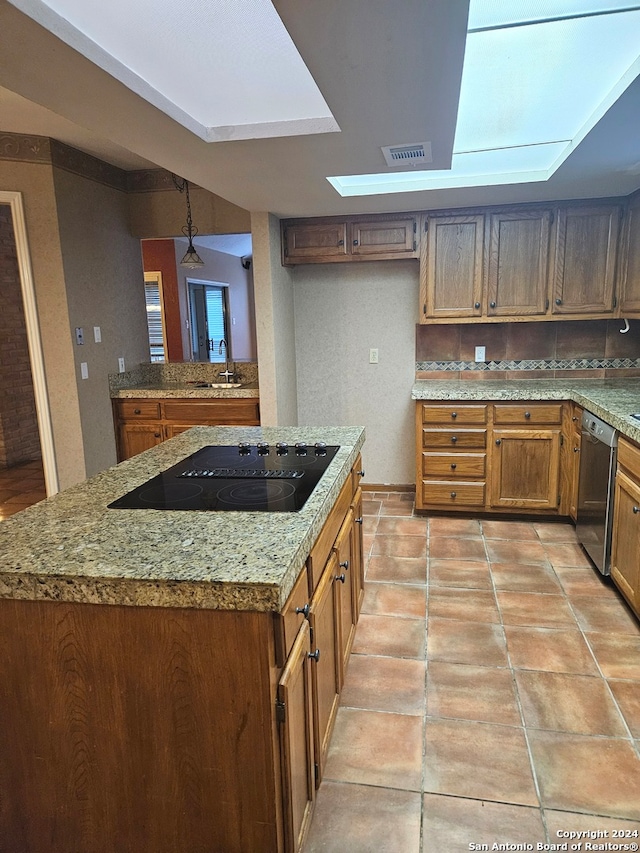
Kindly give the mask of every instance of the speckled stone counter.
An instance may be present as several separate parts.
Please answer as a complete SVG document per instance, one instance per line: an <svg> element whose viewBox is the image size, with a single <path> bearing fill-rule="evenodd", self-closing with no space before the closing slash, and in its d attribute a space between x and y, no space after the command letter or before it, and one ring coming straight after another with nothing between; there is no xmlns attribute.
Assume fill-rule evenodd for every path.
<svg viewBox="0 0 640 853"><path fill-rule="evenodd" d="M184 384L176 382L165 382L112 390L110 395L114 399L217 399L259 398L259 389L257 383L253 383L236 388L220 388L202 387L192 384Z"/></svg>
<svg viewBox="0 0 640 853"><path fill-rule="evenodd" d="M511 380L502 382L454 380L449 381L427 380L415 381L412 390L412 400L475 400L498 401L523 400L572 400L613 426L630 439L640 443L640 422L631 417L631 413L640 413L640 379L585 380Z"/></svg>
<svg viewBox="0 0 640 853"><path fill-rule="evenodd" d="M365 441L362 427L331 428L327 427L197 427L25 510L0 523L0 597L39 600L60 600L87 603L266 611L280 611ZM108 504L205 445L235 445L240 441L261 441L324 441L341 447L309 499L299 512L201 512L107 509Z"/></svg>
<svg viewBox="0 0 640 853"><path fill-rule="evenodd" d="M215 383L224 382L224 378L218 374L226 367L224 363L187 362L183 363L160 363L142 364L135 368L120 374L109 375L110 396L114 399L186 399L259 398L258 372L257 364L246 362L232 362L231 366L241 383L241 387L214 388L202 386L206 383Z"/></svg>

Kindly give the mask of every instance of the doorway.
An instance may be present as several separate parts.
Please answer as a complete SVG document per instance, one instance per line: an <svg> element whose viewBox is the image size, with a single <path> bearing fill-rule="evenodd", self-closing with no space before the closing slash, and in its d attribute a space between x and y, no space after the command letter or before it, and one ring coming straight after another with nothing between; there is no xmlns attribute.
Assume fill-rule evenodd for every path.
<svg viewBox="0 0 640 853"><path fill-rule="evenodd" d="M0 205L10 212L6 232L12 231L14 253L13 258L14 278L16 267L21 298L16 293L13 309L20 312L23 332L26 336L25 372L30 374L31 381L23 383L9 379L11 386L19 390L21 383L26 385L21 394L26 411L30 406L35 408L35 422L33 426L33 449L25 453L24 460L31 453L41 453L47 495L55 494L59 488L47 391L33 279L21 192L0 191ZM19 455L25 448L10 451Z"/></svg>
<svg viewBox="0 0 640 853"><path fill-rule="evenodd" d="M228 350L229 335L228 318L228 303L227 299L228 287L225 283L187 279L191 332L192 357L194 361L215 363L230 360L232 355Z"/></svg>

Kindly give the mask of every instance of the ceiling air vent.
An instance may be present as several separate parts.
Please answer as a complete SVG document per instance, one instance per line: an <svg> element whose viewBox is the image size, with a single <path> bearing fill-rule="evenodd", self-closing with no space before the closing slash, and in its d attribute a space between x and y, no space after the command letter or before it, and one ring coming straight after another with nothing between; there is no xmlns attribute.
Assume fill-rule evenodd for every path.
<svg viewBox="0 0 640 853"><path fill-rule="evenodd" d="M387 165L392 167L403 166L407 167L414 166L418 166L432 162L431 142L409 144L381 147Z"/></svg>

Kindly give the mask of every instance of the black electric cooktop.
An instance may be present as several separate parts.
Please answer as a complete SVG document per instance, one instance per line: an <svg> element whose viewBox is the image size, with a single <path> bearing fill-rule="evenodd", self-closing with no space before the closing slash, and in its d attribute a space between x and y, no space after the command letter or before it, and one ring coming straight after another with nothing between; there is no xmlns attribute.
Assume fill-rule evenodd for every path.
<svg viewBox="0 0 640 853"><path fill-rule="evenodd" d="M294 512L302 508L338 450L339 446L328 446L321 442L308 445L302 442L291 445L281 442L274 445L259 443L255 445L243 443L236 446L206 446L110 504L108 508L201 511L241 511Z"/></svg>

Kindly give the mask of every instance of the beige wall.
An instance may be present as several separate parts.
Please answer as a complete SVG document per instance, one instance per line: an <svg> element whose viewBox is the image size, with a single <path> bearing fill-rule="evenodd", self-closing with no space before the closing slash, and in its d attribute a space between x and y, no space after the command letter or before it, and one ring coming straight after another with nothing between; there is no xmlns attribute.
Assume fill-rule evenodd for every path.
<svg viewBox="0 0 640 853"><path fill-rule="evenodd" d="M47 165L0 161L0 189L22 193L39 318L47 387L49 398L56 464L61 489L85 478L82 431L72 345L70 336L65 284L52 168Z"/></svg>
<svg viewBox="0 0 640 853"><path fill-rule="evenodd" d="M251 215L256 326L260 383L261 419L263 425L298 425L296 358L296 342L294 308L293 271L281 265L280 244L280 226L278 218L268 213L256 213Z"/></svg>
<svg viewBox="0 0 640 853"><path fill-rule="evenodd" d="M118 372L118 357L122 356L129 368L149 359L148 338L144 297L144 278L140 241L129 234L127 218L127 197L125 193L60 169L53 169L69 318L65 332L71 343L81 422L86 475L90 476L116 463L115 440L107 375ZM83 327L85 343L80 346L75 343L75 327ZM81 379L80 362L87 362L89 375L87 380ZM94 326L100 326L102 342L97 344L94 339Z"/></svg>
<svg viewBox="0 0 640 853"><path fill-rule="evenodd" d="M186 221L186 197L177 190L171 189L158 192L141 192L129 193L129 213L131 234L141 238L163 238L180 236ZM189 190L193 221L201 235L216 234L247 233L250 229L250 214L245 210L202 188L190 185Z"/></svg>
<svg viewBox="0 0 640 853"><path fill-rule="evenodd" d="M367 483L402 485L414 483L414 404L410 398L415 372L415 325L418 320L419 284L418 262L413 260L366 263L309 265L294 267L294 289L298 406L298 416L300 425L364 425L367 431L363 459ZM369 364L369 348L379 349L379 364Z"/></svg>

